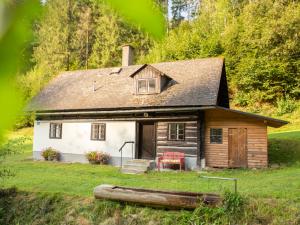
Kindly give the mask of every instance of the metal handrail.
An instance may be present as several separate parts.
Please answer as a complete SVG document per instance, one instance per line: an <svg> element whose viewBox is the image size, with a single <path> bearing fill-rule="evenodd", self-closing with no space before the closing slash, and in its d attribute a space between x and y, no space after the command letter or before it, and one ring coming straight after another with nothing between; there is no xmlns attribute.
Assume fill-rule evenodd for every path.
<svg viewBox="0 0 300 225"><path fill-rule="evenodd" d="M212 179L225 180L229 180L234 182L234 190L236 194L237 192L237 180L238 180L237 178L233 178L219 177L214 177L204 176L200 176L200 178L208 179Z"/></svg>
<svg viewBox="0 0 300 225"><path fill-rule="evenodd" d="M120 146L119 152L121 152L121 157L120 168L122 168L122 158L123 156L122 155L124 146L127 144L130 144L131 142L132 146L132 160L134 158L133 149L133 144L136 142L132 141L125 141L121 147Z"/></svg>

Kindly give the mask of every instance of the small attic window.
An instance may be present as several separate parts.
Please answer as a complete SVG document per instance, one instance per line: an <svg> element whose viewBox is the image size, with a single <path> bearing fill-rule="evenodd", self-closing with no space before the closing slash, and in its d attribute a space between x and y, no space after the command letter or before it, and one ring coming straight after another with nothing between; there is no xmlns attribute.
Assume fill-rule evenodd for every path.
<svg viewBox="0 0 300 225"><path fill-rule="evenodd" d="M156 79L138 79L137 82L138 86L137 91L139 94L151 94L156 92Z"/></svg>

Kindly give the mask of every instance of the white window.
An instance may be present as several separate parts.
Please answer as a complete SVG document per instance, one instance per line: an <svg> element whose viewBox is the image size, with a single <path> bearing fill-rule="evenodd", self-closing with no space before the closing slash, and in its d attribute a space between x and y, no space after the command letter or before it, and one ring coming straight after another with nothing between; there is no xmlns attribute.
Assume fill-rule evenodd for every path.
<svg viewBox="0 0 300 225"><path fill-rule="evenodd" d="M169 140L182 141L185 139L185 124L183 123L169 123L168 128L168 138Z"/></svg>
<svg viewBox="0 0 300 225"><path fill-rule="evenodd" d="M62 124L60 123L50 123L49 136L50 139L61 139L62 137Z"/></svg>
<svg viewBox="0 0 300 225"><path fill-rule="evenodd" d="M103 123L93 123L91 126L91 140L95 140L104 141L105 139L106 129L106 125Z"/></svg>
<svg viewBox="0 0 300 225"><path fill-rule="evenodd" d="M137 80L138 90L137 90L139 94L148 94L155 93L156 91L156 79L152 79L152 78L150 79L139 79Z"/></svg>

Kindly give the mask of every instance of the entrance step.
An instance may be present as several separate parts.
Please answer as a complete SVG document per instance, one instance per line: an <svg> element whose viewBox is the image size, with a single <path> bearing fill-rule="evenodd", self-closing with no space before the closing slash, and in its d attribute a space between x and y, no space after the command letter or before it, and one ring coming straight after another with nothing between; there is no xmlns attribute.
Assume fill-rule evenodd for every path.
<svg viewBox="0 0 300 225"><path fill-rule="evenodd" d="M135 159L131 159L133 160L128 160L123 166L121 169L121 172L127 174L139 174L146 173L150 170L155 168L155 161L153 160Z"/></svg>

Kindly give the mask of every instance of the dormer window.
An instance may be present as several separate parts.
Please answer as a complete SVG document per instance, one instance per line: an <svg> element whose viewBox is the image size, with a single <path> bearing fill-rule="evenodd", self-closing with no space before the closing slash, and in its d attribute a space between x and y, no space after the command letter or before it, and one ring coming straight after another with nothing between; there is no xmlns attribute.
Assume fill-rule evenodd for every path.
<svg viewBox="0 0 300 225"><path fill-rule="evenodd" d="M138 90L137 90L139 94L151 94L156 93L156 79L139 79L137 80L138 86Z"/></svg>
<svg viewBox="0 0 300 225"><path fill-rule="evenodd" d="M157 69L150 65L145 64L136 71L130 75L134 80L134 86L133 84L134 92L137 95L158 94L161 93L168 83L172 79Z"/></svg>

